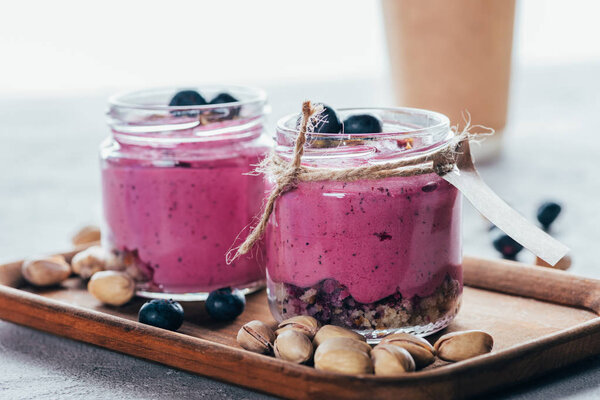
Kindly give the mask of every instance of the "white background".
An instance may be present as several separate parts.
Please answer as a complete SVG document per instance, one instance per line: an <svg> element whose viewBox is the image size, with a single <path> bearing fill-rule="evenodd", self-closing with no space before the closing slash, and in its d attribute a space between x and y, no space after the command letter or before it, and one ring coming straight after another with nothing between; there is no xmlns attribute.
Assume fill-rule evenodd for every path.
<svg viewBox="0 0 600 400"><path fill-rule="evenodd" d="M3 1L0 5L0 97L69 96L161 85L173 85L211 82L268 85L315 80L339 80L352 78L381 77L387 75L387 59L380 4L378 0L319 0L285 1L280 0L142 1L106 0L100 1L55 0L51 1ZM515 41L515 66L600 62L600 2L593 0L520 0L518 6Z"/></svg>

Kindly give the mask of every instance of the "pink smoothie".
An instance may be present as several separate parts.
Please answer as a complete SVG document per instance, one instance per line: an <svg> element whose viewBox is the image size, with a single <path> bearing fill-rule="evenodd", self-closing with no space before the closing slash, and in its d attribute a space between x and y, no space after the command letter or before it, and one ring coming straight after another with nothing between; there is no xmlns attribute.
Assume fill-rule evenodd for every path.
<svg viewBox="0 0 600 400"><path fill-rule="evenodd" d="M243 258L231 265L225 264L225 254L239 233L259 211L264 197L263 178L243 175L251 170L267 149L261 146L245 147L226 146L216 147L199 157L194 145L181 145L168 151L132 146L122 146L121 157L104 160L102 175L104 210L108 236L107 241L114 250L125 252L133 252L153 290L175 293L204 292L227 286L240 286L265 279L258 263L261 257Z"/></svg>
<svg viewBox="0 0 600 400"><path fill-rule="evenodd" d="M422 297L432 294L448 276L462 283L460 216L461 199L458 190L434 174L408 177L390 178L381 181L337 182L302 182L298 187L279 198L267 232L267 270L269 279L274 282L294 285L301 288L309 287L325 279L334 279L346 287L355 300L362 303L372 303L399 292L403 298Z"/></svg>

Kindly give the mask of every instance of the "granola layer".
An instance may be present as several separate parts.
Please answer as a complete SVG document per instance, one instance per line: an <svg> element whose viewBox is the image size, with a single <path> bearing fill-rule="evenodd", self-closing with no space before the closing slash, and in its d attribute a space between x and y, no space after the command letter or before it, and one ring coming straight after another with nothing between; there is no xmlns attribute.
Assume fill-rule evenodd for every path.
<svg viewBox="0 0 600 400"><path fill-rule="evenodd" d="M405 299L399 291L378 301L370 303L361 303L356 301L345 286L333 279L325 279L310 287L303 288L287 283L270 282L269 286L271 291L269 298L283 319L298 315L309 315L314 317L323 324L331 324L343 326L357 330L393 329L397 328L427 325L456 314L460 305L460 297L462 290L460 282L452 278L448 275L432 294L424 297L415 296Z"/></svg>

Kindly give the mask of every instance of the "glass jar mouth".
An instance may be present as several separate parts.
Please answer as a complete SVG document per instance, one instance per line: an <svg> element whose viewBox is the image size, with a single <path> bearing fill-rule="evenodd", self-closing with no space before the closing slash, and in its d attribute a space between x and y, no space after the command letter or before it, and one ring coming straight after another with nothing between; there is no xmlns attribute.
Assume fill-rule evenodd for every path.
<svg viewBox="0 0 600 400"><path fill-rule="evenodd" d="M196 142L243 138L256 136L264 124L265 115L269 112L266 93L260 89L242 86L209 85L200 87L175 87L148 89L121 93L109 98L109 107L106 115L108 124L117 140L130 142L161 143ZM201 94L209 102L220 94L225 93L237 99L235 102L185 106L170 106L169 103L175 94L183 90L193 90Z"/></svg>
<svg viewBox="0 0 600 400"><path fill-rule="evenodd" d="M261 89L251 87L231 85L208 85L202 86L166 87L123 92L114 95L109 98L109 108L117 107L124 109L149 110L162 111L183 111L198 110L205 111L213 109L233 108L237 108L253 104L259 104L266 105L267 99L266 93ZM193 90L202 94L208 101L219 93L227 92L239 101L227 103L183 106L170 106L169 101L176 93L184 90Z"/></svg>
<svg viewBox="0 0 600 400"><path fill-rule="evenodd" d="M420 109L403 107L388 107L386 108L350 108L338 109L337 113L342 121L351 115L368 114L379 118L382 123L382 132L376 133L306 133L307 140L303 160L347 157L368 159L369 162L385 161L394 158L409 156L435 150L449 142L454 135L448 117L438 112ZM278 121L276 137L277 153L287 158L291 153L299 131L296 124L301 114L295 113L282 118Z"/></svg>

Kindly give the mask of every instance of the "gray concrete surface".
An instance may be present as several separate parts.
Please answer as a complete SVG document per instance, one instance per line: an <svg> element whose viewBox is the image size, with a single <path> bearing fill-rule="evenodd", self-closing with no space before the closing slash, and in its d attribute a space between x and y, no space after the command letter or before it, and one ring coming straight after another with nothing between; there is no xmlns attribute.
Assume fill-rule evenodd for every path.
<svg viewBox="0 0 600 400"><path fill-rule="evenodd" d="M557 223L554 234L572 248L574 261L572 273L600 278L600 271L595 250L600 237L600 179L597 174L600 151L600 65L515 71L510 121L507 131L503 157L495 164L480 167L482 175L497 192L528 217L533 218L536 205L548 198L557 199L565 205L565 211ZM31 254L68 248L70 235L79 225L98 222L100 218L100 196L97 146L107 133L103 117L107 92L81 98L21 99L0 99L0 262L17 259ZM267 396L116 353L0 321L0 399L110 399L233 398L261 399ZM270 93L273 110L270 126L281 116L295 110L304 98L324 101L336 106L391 105L387 84L381 81L360 80L355 82L325 82L302 85L265 87ZM499 399L600 399L600 356L570 368L495 395ZM471 207L465 206L465 254L496 257L489 243L484 222ZM522 254L521 261L532 261L531 254Z"/></svg>

